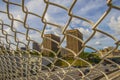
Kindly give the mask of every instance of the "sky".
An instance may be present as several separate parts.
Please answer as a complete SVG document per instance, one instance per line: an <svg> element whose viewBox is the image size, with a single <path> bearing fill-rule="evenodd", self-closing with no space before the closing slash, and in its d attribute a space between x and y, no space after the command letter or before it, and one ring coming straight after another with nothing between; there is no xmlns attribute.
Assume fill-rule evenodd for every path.
<svg viewBox="0 0 120 80"><path fill-rule="evenodd" d="M94 23L96 23L99 19L105 12L109 7L106 4L106 0L77 0L72 10L72 14L77 16L85 18L93 22ZM68 11L52 5L49 5L49 6L45 15L45 18L47 22L53 23L57 24L61 26L61 28L57 28L57 27L51 25L47 25L45 30L45 34L51 33L61 37L62 39L63 37L62 30L65 25L66 27L66 24L70 17L68 14ZM112 9L102 22L98 25L97 29L104 31L113 36L118 40L120 40L120 10L114 9ZM111 46L116 46L114 40L102 33L96 32L96 33L93 38L89 41L88 41L86 45L91 46L94 48L98 49L102 49ZM86 41L92 34L93 32L92 27L93 26L88 23L84 21L77 18L72 18L72 20L70 24L68 25L67 29L77 29L82 33L84 38L83 41ZM24 0L25 5L28 11L29 12L37 14L37 15L42 16L45 8L46 7L46 3L44 3L44 0ZM38 29L36 30L42 31L44 27L44 24L42 23L42 19L33 15L29 14L28 15L26 22L28 26L29 25L30 28ZM23 12L21 7L14 5L10 4L9 7L9 11L13 16L14 18L19 20L24 21L25 15L25 13ZM71 7L72 3L75 0L49 0L49 2L56 4L58 4L67 8L68 9ZM34 40L41 44L42 40L42 39L39 32L34 30L30 29L28 35L30 36L31 40ZM13 26L16 30L25 34L26 34L26 30L24 27L24 25L19 22L15 21L14 22L14 26ZM7 14L4 14L0 12L0 20L9 25L11 25L11 21L8 17ZM0 11L7 11L6 4L4 1L0 0ZM27 42L25 36L25 35L18 34L17 37L21 42ZM4 30L8 33L12 35L14 35L14 33L12 32L10 27L6 26L4 26ZM120 7L120 0L113 0L112 4ZM9 2L13 2L21 5L22 4L22 0L8 0ZM14 43L15 42L13 37L7 37L11 40L10 41ZM63 44L60 46L65 47L66 45L66 40L64 40ZM91 51L91 50L86 48L87 51ZM0 31L0 35L2 35L1 33Z"/></svg>

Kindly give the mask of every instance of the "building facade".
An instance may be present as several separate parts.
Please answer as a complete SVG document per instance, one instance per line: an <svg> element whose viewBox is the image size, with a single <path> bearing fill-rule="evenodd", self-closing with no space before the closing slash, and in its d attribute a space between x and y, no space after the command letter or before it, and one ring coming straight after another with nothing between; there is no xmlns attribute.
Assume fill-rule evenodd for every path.
<svg viewBox="0 0 120 80"><path fill-rule="evenodd" d="M104 56L107 55L107 58L112 58L117 56L120 56L120 50L117 49L115 50L108 55L107 55L109 51L110 51L115 48L113 47L104 48L103 50L100 50L101 54L99 53L99 57L103 58L102 57ZM103 54L101 55L101 54ZM103 56L102 55L103 55Z"/></svg>
<svg viewBox="0 0 120 80"><path fill-rule="evenodd" d="M39 51L40 51L40 48L39 43L35 42L33 42L33 49Z"/></svg>
<svg viewBox="0 0 120 80"><path fill-rule="evenodd" d="M67 35L66 40L67 44L66 48L71 49L73 51L77 54L82 48L82 42L75 38L74 37L74 36L82 40L83 40L83 35L78 29L74 29L72 30L67 30L66 33ZM69 58L70 57L73 57L73 52L72 54L69 50L67 54ZM71 35L72 35L72 36L71 37Z"/></svg>
<svg viewBox="0 0 120 80"><path fill-rule="evenodd" d="M58 42L59 44L60 40L60 37L57 36L53 34L45 34L44 37L43 44L43 48L51 50L55 52L57 52L59 48L58 49L58 44L51 40L54 40ZM43 53L44 55L49 56L51 52L47 50L44 50Z"/></svg>

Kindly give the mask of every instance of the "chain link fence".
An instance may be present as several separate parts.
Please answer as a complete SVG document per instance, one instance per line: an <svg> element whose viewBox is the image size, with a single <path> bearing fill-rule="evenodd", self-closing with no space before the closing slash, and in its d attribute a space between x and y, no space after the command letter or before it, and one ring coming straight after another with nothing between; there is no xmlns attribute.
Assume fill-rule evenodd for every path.
<svg viewBox="0 0 120 80"><path fill-rule="evenodd" d="M98 25L102 22L111 11L113 9L120 10L120 6L114 5L112 1L113 0L107 0L106 3L107 8L108 8L96 22L93 22L93 21L83 17L75 15L72 11L75 5L76 3L77 5L77 0L72 0L69 6L61 5L50 0L43 0L44 6L38 7L37 6L38 10L40 8L41 12L37 13L36 12L38 11L31 11L30 8L26 7L26 0L20 0L22 1L16 0L17 1L11 0L2 0L0 4L1 5L2 5L3 9L0 9L0 15L3 17L0 17L0 80L54 80L101 80L114 80L118 79L119 80L120 72L120 67L119 56L120 52L116 52L115 60L112 59L114 58L108 57L119 48L120 42L117 38L106 32L102 30L98 29ZM90 25L93 32L92 33L85 41L81 37L77 37L75 33L71 33L68 29L73 19L77 19L85 22L89 24ZM97 32L101 33L105 35L114 40L114 43L115 47L109 49L103 50L99 50L90 46L86 44L94 37ZM59 15L57 16L62 16L66 17L67 16L66 21L64 21L65 24L59 22L61 21L55 22L45 19L48 17L47 15L50 6L56 7L66 12L67 15L57 14ZM60 34L61 35L49 34L45 32L49 29L49 28L53 28L57 29ZM85 57L84 52L85 47L86 48L92 49L94 53L90 53L94 55ZM30 21L30 23L28 23L29 18L31 18L37 21ZM71 48L72 44L75 48L81 49L77 51L76 50L76 49ZM70 44L65 47L63 46L65 43ZM58 18L57 17L56 15L50 17ZM73 30L78 31L77 29L71 29L71 31ZM20 7L20 9L22 13L19 13L19 9ZM18 9L15 13L14 9ZM33 36L32 33L37 33ZM70 38L71 42L68 42ZM80 46L79 48L75 46ZM22 18L19 17L22 15ZM39 26L40 27L36 27L34 26ZM73 42L78 42L79 43L75 43ZM41 5L39 2L37 3ZM59 9L57 10L55 11L59 11ZM19 16L15 15L19 14ZM93 62L90 60L94 60Z"/></svg>

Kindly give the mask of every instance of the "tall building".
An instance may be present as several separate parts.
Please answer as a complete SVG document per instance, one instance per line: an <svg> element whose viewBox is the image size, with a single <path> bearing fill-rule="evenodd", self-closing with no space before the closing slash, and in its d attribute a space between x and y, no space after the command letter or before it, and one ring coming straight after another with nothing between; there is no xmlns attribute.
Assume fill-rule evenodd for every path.
<svg viewBox="0 0 120 80"><path fill-rule="evenodd" d="M55 52L57 52L59 48L58 49L58 44L52 41L53 40L58 41L56 42L60 42L60 37L57 36L53 34L46 34L43 36L47 38L44 38L43 43L43 48L49 49ZM43 54L49 56L49 54L50 52L46 50L45 51L44 49ZM48 38L49 38L49 39L48 40Z"/></svg>
<svg viewBox="0 0 120 80"><path fill-rule="evenodd" d="M67 29L66 34L68 34L66 38L67 46L66 45L67 48L72 50L73 51L77 54L82 48L81 44L82 46L82 42L81 42L77 39L73 37L74 36L82 40L83 40L83 35L78 29L74 29L72 30L68 30ZM68 57L73 57L73 53L69 52L67 53L68 55ZM71 34L72 36L70 36Z"/></svg>
<svg viewBox="0 0 120 80"><path fill-rule="evenodd" d="M33 42L33 49L39 51L40 51L40 47L38 43L37 42Z"/></svg>

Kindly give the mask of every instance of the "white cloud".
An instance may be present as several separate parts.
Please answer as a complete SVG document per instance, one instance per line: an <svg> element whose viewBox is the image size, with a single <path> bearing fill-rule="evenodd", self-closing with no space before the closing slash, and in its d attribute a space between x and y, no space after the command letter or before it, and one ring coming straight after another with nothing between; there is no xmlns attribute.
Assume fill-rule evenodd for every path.
<svg viewBox="0 0 120 80"><path fill-rule="evenodd" d="M54 34L58 36L59 36L63 35L60 33L62 32L60 28L53 27L49 27L49 28L45 30L45 34Z"/></svg>
<svg viewBox="0 0 120 80"><path fill-rule="evenodd" d="M71 22L73 26L77 24L81 24L82 21L81 20L76 18L72 18L72 21Z"/></svg>
<svg viewBox="0 0 120 80"><path fill-rule="evenodd" d="M110 22L108 24L111 29L115 31L115 33L116 33L120 34L120 16L116 18L113 16L112 18L111 16Z"/></svg>
<svg viewBox="0 0 120 80"><path fill-rule="evenodd" d="M85 26L90 27L90 24L84 21L83 20L82 25Z"/></svg>
<svg viewBox="0 0 120 80"><path fill-rule="evenodd" d="M89 29L91 28L86 28L86 29L82 27L78 28L77 29L84 35L82 36L86 39L91 36L93 32L91 32L93 31ZM96 32L93 38L93 39L97 39L105 37L105 35L98 32Z"/></svg>
<svg viewBox="0 0 120 80"><path fill-rule="evenodd" d="M97 39L105 37L105 34L99 33L101 32L96 32L94 36L94 38L99 38Z"/></svg>
<svg viewBox="0 0 120 80"><path fill-rule="evenodd" d="M96 40L95 45L101 45L101 44L98 40L97 42Z"/></svg>
<svg viewBox="0 0 120 80"><path fill-rule="evenodd" d="M41 39L40 33L36 32L35 32L31 34L29 34L30 39L35 41L39 43L43 42L42 41L42 37Z"/></svg>
<svg viewBox="0 0 120 80"><path fill-rule="evenodd" d="M56 23L56 22L52 16L50 16L47 12L45 15L45 20L46 18L47 22L52 22Z"/></svg>
<svg viewBox="0 0 120 80"><path fill-rule="evenodd" d="M71 4L73 0L61 0L63 1L59 0L49 0L50 2L58 4L66 7L70 7Z"/></svg>
<svg viewBox="0 0 120 80"><path fill-rule="evenodd" d="M75 6L74 5L73 13L76 15L81 16L88 19L93 20L91 21L96 22L100 17L100 15L101 17L103 13L107 10L106 1L107 0L88 0L90 1L86 0L78 0Z"/></svg>
<svg viewBox="0 0 120 80"><path fill-rule="evenodd" d="M26 5L26 6L28 9L28 11L42 15L43 12L45 8L46 4L45 5L44 0L29 0Z"/></svg>
<svg viewBox="0 0 120 80"><path fill-rule="evenodd" d="M13 18L16 19L23 21L24 21L25 14L22 10L21 7L17 7L13 8L14 7L8 7L13 10L10 10L10 14L12 14Z"/></svg>
<svg viewBox="0 0 120 80"><path fill-rule="evenodd" d="M102 49L106 46L117 46L114 44L115 42L112 38L108 37L103 37L101 38L92 38L87 44L93 47L98 49Z"/></svg>
<svg viewBox="0 0 120 80"><path fill-rule="evenodd" d="M78 28L81 33L82 33L85 38L90 36L91 32L89 29L85 29L81 27L82 28Z"/></svg>
<svg viewBox="0 0 120 80"><path fill-rule="evenodd" d="M84 7L82 7L80 11L82 12L86 12L86 13L92 10L94 10L101 7L102 6L104 6L104 1L101 0L99 1L90 0L87 4L85 3ZM84 1L85 2L88 0Z"/></svg>

